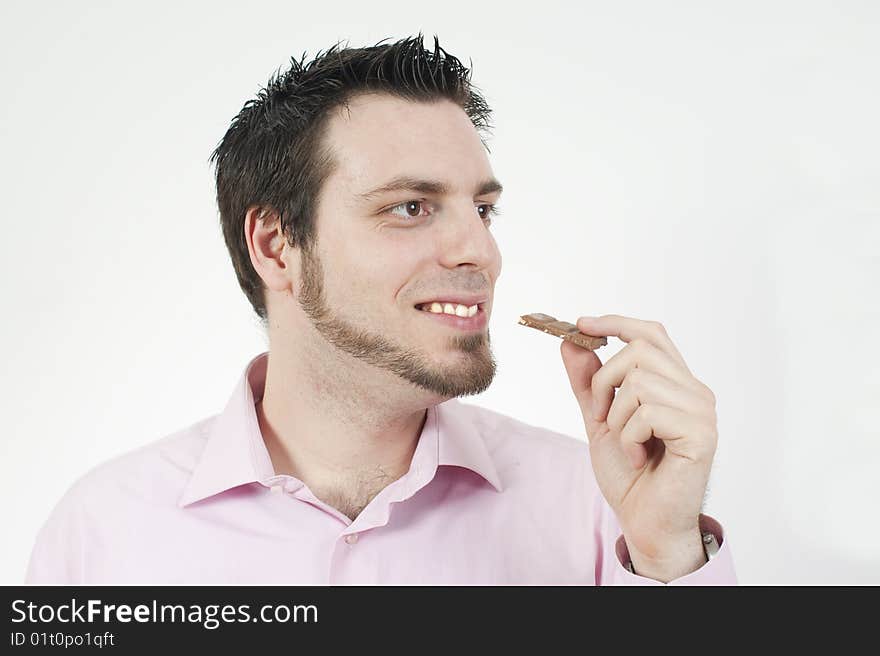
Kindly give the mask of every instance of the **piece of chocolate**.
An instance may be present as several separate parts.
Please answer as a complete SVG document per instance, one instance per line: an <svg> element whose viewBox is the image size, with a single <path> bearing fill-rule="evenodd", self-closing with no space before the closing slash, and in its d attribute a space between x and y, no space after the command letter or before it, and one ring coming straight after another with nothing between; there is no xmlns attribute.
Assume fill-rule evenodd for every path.
<svg viewBox="0 0 880 656"><path fill-rule="evenodd" d="M580 332L575 324L558 320L554 317L541 313L533 313L521 316L518 323L567 340L585 349L594 350L607 344L607 338L590 336Z"/></svg>

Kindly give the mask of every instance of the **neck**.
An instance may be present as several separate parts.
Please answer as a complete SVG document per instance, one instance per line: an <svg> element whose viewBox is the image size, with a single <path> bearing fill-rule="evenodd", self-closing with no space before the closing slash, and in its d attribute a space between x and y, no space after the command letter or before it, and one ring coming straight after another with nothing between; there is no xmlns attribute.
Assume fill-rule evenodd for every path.
<svg viewBox="0 0 880 656"><path fill-rule="evenodd" d="M315 495L351 516L387 485L407 473L427 416L426 408L446 400L419 388L391 373L367 364L320 341L305 345L303 340L290 339L270 349L263 397L256 405L257 418L276 474L287 473L303 481Z"/></svg>

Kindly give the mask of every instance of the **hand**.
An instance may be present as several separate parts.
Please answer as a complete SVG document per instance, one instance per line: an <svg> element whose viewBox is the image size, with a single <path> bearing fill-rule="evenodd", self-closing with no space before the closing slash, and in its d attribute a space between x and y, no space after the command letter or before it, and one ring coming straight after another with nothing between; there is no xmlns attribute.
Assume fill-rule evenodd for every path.
<svg viewBox="0 0 880 656"><path fill-rule="evenodd" d="M583 333L594 336L616 336L628 344L603 365L595 353L563 340L560 350L570 383L583 415L593 468L601 491L618 518L637 574L669 580L698 569L705 561L700 541L699 516L717 442L716 398L709 388L694 377L661 324L610 314L594 319L578 318L577 327Z"/></svg>

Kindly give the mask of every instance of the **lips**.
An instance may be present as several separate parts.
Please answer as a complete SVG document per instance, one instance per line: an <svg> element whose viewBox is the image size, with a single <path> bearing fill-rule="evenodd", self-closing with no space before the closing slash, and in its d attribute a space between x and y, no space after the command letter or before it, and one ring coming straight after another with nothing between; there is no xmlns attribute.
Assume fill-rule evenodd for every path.
<svg viewBox="0 0 880 656"><path fill-rule="evenodd" d="M474 304L469 306L462 304L458 304L447 302L434 301L415 306L418 310L435 313L440 313L453 314L466 317L475 315L483 306L480 304Z"/></svg>
<svg viewBox="0 0 880 656"><path fill-rule="evenodd" d="M454 294L447 294L449 295L439 294L436 296L425 299L415 304L417 307L436 302L443 304L448 303L464 305L468 307L474 305L484 305L488 300L487 295L476 295Z"/></svg>
<svg viewBox="0 0 880 656"><path fill-rule="evenodd" d="M481 305L478 305L476 313L472 316L463 317L453 314L437 313L422 310L418 312L425 316L429 320L435 321L446 326L466 331L482 331L485 327L487 323L487 316L486 312Z"/></svg>

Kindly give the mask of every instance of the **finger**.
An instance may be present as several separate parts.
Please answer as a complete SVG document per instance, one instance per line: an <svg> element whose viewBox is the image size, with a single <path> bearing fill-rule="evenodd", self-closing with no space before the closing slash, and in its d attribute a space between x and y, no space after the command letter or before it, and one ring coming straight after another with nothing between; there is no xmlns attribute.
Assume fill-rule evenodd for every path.
<svg viewBox="0 0 880 656"><path fill-rule="evenodd" d="M677 383L682 387L704 395L709 399L701 383L685 372L672 362L667 354L641 338L635 338L632 342L610 358L592 378L593 418L597 421L602 421L614 398L614 388L621 386L625 377L630 370L636 368L645 369Z"/></svg>
<svg viewBox="0 0 880 656"><path fill-rule="evenodd" d="M647 451L644 445L653 437L662 440L665 450L673 455L693 461L712 460L717 443L717 434L714 427L701 418L690 415L677 409L657 404L639 405L621 432L620 437L622 448L629 458L635 469L641 469L647 463Z"/></svg>
<svg viewBox="0 0 880 656"><path fill-rule="evenodd" d="M571 387L583 414L588 437L592 437L598 428L597 424L591 420L592 397L591 382L595 373L602 367L602 363L594 352L580 347L566 340L561 341L561 354Z"/></svg>
<svg viewBox="0 0 880 656"><path fill-rule="evenodd" d="M596 317L579 317L576 324L580 331L593 336L616 336L623 341L628 343L638 338L642 338L652 344L665 353L689 374L691 373L684 359L668 335L664 326L660 322L642 320L613 314Z"/></svg>
<svg viewBox="0 0 880 656"><path fill-rule="evenodd" d="M702 417L709 421L715 421L714 409L703 397L665 377L642 368L632 368L626 375L610 406L606 422L613 431L620 433L625 425L640 405L657 404L677 409L689 414Z"/></svg>

